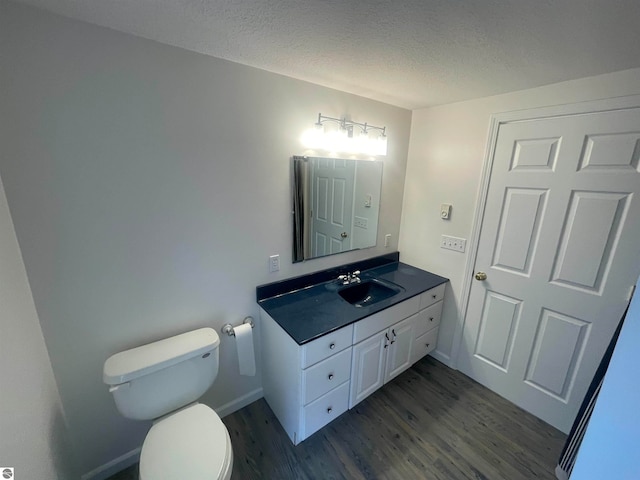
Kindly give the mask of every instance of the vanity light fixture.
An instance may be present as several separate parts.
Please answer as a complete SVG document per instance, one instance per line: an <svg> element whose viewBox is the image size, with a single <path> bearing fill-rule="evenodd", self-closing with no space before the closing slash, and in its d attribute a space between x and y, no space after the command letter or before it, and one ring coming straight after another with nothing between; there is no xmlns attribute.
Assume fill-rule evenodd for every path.
<svg viewBox="0 0 640 480"><path fill-rule="evenodd" d="M314 126L303 133L301 140L304 146L309 149L322 150L339 153L362 154L373 156L387 156L387 144L386 127L380 127L364 123L355 122L344 118L336 118L323 115L319 112L317 121ZM326 130L325 123L332 123L337 124L337 128ZM358 135L353 131L359 129ZM373 132L380 132L376 135L372 135Z"/></svg>

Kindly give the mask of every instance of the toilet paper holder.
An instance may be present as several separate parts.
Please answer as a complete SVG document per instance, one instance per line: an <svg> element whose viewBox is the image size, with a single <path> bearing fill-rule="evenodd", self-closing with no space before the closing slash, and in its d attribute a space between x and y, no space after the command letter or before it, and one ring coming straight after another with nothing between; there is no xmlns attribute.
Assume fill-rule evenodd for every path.
<svg viewBox="0 0 640 480"><path fill-rule="evenodd" d="M221 327L221 332L226 334L230 336L235 336L235 333L233 329L234 327L229 323L226 324ZM253 317L249 316L248 316L246 317L245 317L242 323L245 324L250 324L251 328L254 328L255 324L254 323Z"/></svg>

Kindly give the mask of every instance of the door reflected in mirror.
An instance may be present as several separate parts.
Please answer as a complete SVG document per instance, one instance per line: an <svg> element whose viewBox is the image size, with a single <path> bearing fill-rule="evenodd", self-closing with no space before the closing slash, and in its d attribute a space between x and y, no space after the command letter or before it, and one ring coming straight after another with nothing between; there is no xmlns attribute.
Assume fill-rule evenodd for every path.
<svg viewBox="0 0 640 480"><path fill-rule="evenodd" d="M293 156L293 263L352 250L372 247L376 246L382 177L382 161L377 161Z"/></svg>

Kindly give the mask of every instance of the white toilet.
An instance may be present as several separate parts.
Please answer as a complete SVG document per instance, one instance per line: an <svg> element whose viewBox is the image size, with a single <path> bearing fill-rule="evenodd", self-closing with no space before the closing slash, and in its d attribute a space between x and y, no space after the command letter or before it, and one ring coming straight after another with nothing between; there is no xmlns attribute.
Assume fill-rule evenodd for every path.
<svg viewBox="0 0 640 480"><path fill-rule="evenodd" d="M218 373L219 361L219 337L212 328L202 328L112 355L104 364L103 379L113 393L118 410L127 418L145 420L155 420L143 443L140 460L140 480L199 480L230 479L233 465L233 453L228 431L218 416L211 408L195 402L213 383Z"/></svg>

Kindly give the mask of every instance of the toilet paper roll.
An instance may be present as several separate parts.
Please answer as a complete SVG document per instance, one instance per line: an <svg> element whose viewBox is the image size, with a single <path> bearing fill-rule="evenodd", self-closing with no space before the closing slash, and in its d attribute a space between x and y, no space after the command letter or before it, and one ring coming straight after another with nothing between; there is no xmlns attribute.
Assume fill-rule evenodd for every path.
<svg viewBox="0 0 640 480"><path fill-rule="evenodd" d="M251 376L255 376L256 372L254 347L253 340L253 330L250 324L247 323L233 328L235 336L236 342L239 366L239 373L242 375Z"/></svg>

